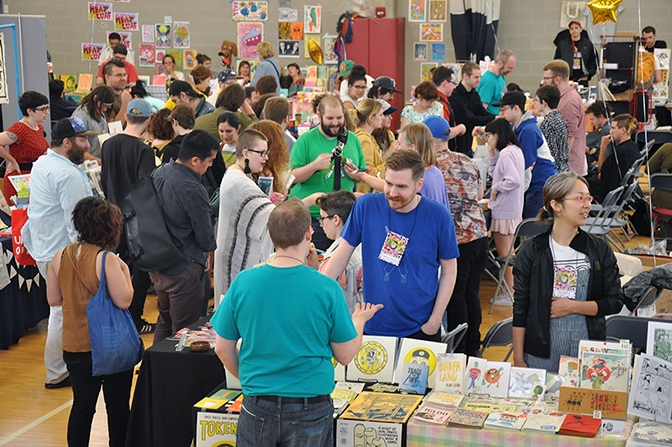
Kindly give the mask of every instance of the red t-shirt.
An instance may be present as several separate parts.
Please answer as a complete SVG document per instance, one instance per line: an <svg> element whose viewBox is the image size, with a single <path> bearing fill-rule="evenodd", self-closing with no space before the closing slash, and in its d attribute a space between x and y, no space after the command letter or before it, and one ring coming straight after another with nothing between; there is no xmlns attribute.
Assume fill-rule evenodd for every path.
<svg viewBox="0 0 672 447"><path fill-rule="evenodd" d="M450 111L448 107L448 99L446 95L439 91L438 93L439 97L438 102L440 102L443 108L443 116L449 123L450 121Z"/></svg>
<svg viewBox="0 0 672 447"><path fill-rule="evenodd" d="M125 62L125 69L128 76L127 80L127 84L136 83L138 79L137 71L134 65L126 61ZM97 77L104 78L103 73L103 69L107 62L106 62L99 66L99 71Z"/></svg>

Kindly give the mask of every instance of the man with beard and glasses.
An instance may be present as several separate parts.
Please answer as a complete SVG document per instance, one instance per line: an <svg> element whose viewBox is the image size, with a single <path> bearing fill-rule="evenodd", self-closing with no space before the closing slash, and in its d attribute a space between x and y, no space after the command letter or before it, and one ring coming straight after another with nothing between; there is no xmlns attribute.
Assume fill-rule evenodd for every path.
<svg viewBox="0 0 672 447"><path fill-rule="evenodd" d="M364 303L380 303L385 306L365 325L365 334L413 338L440 342L440 325L455 284L459 254L453 220L446 206L418 194L423 185L424 162L418 151L400 150L393 153L385 163L386 171L384 194L366 194L357 200L341 233L341 242L323 273L332 278L340 278L355 248L362 243L362 253L364 296Z"/></svg>
<svg viewBox="0 0 672 447"><path fill-rule="evenodd" d="M78 234L71 218L74 207L81 199L93 195L87 175L77 165L83 163L90 145L87 137L98 133L89 130L80 118L72 117L60 120L53 126L52 133L51 148L33 164L30 182L30 203L28 209L28 219L22 230L22 235L25 246L31 256L36 260L38 269L45 281L50 262L57 251L77 241ZM61 306L50 307L47 340L45 346L45 365L47 369L45 387L49 389L59 388L70 385L69 374L63 359L62 342L62 330L63 316Z"/></svg>
<svg viewBox="0 0 672 447"><path fill-rule="evenodd" d="M292 174L295 178L290 197L296 196L303 199L315 193L327 193L335 190L334 183L334 176L339 175L336 171L332 152L339 144L338 135L344 135L344 110L341 100L335 96L327 95L320 101L317 112L320 120L320 125L303 134L294 144L291 155ZM366 169L365 159L358 139L353 132L347 132L347 139L343 147L341 167L350 162L361 170ZM319 223L320 213L318 206L310 206L310 212L312 217L313 239L316 248L324 251L330 246L332 241L327 238ZM353 191L356 182L345 174L345 170L341 169L340 189Z"/></svg>

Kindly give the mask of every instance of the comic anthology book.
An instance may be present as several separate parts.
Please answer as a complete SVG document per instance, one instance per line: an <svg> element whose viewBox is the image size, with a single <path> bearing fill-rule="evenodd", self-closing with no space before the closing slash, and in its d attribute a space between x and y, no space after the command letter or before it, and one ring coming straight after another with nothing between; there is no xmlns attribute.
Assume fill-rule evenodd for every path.
<svg viewBox="0 0 672 447"><path fill-rule="evenodd" d="M453 411L435 408L427 405L423 405L423 406L419 408L413 416L413 420L417 422L441 425L446 425Z"/></svg>
<svg viewBox="0 0 672 447"><path fill-rule="evenodd" d="M422 400L422 396L369 392L366 391L361 393L342 415L341 418L346 419L352 419L367 420L381 422L405 423L412 413Z"/></svg>
<svg viewBox="0 0 672 447"><path fill-rule="evenodd" d="M627 412L663 423L672 423L672 410L671 406L672 398L672 362L668 362L648 354L642 354L635 357L635 362L633 376L633 382Z"/></svg>
<svg viewBox="0 0 672 447"><path fill-rule="evenodd" d="M558 434L563 435L594 438L601 425L601 419L575 414L567 414Z"/></svg>
<svg viewBox="0 0 672 447"><path fill-rule="evenodd" d="M543 401L545 389L546 371L542 369L511 367L511 372L509 386L509 397L524 398L531 398Z"/></svg>
<svg viewBox="0 0 672 447"><path fill-rule="evenodd" d="M559 369L559 375L565 379L563 386L575 387L579 386L580 379L579 366L579 360L580 359L566 356L561 356L560 360Z"/></svg>
<svg viewBox="0 0 672 447"><path fill-rule="evenodd" d="M523 426L527 418L527 415L504 412L494 411L487 418L484 424L485 428L519 431Z"/></svg>
<svg viewBox="0 0 672 447"><path fill-rule="evenodd" d="M484 423L488 416L488 413L460 408L454 410L449 419L449 425L458 426L464 428L474 428L478 429L482 428Z"/></svg>
<svg viewBox="0 0 672 447"><path fill-rule="evenodd" d="M629 383L630 353L630 349L622 349L618 343L595 342L589 342L581 341L579 348L580 370L581 374L580 387L600 390L627 392Z"/></svg>
<svg viewBox="0 0 672 447"><path fill-rule="evenodd" d="M466 358L466 354L437 354L438 368L438 372L436 378L435 390L451 394L464 394L464 389Z"/></svg>
<svg viewBox="0 0 672 447"><path fill-rule="evenodd" d="M488 394L494 397L506 398L508 394L511 364L507 362L495 362L487 361L480 391L483 394Z"/></svg>
<svg viewBox="0 0 672 447"><path fill-rule="evenodd" d="M405 362L402 366L401 371L401 377L399 380L399 391L406 393L410 393L424 395L427 384L429 369L429 365L425 364L418 364Z"/></svg>
<svg viewBox="0 0 672 447"><path fill-rule="evenodd" d="M444 343L433 342L404 338L400 340L399 355L397 362L397 368L395 378L395 383L400 383L402 373L401 369L404 363L411 363L429 365L429 373L427 386L433 389L435 387L437 371L437 355L446 352L448 346Z"/></svg>
<svg viewBox="0 0 672 447"><path fill-rule="evenodd" d="M552 413L550 414L533 414L529 415L521 431L523 432L544 433L557 433L560 429L565 418L565 415L561 413Z"/></svg>
<svg viewBox="0 0 672 447"><path fill-rule="evenodd" d="M458 395L450 394L434 390L428 395L427 400L427 404L439 408L443 408L451 410L458 407L464 396Z"/></svg>
<svg viewBox="0 0 672 447"><path fill-rule="evenodd" d="M395 337L373 336L368 336L364 335L362 339L362 343L360 349L355 357L348 366L347 371L347 377L348 381L378 382L392 382L394 372L395 356L397 341Z"/></svg>
<svg viewBox="0 0 672 447"><path fill-rule="evenodd" d="M672 324L668 323L652 322L648 322L647 343L647 352L655 357L668 361L672 361Z"/></svg>
<svg viewBox="0 0 672 447"><path fill-rule="evenodd" d="M469 357L465 373L465 395L474 394L479 394L481 391L481 386L486 365L487 365L487 360L475 357Z"/></svg>

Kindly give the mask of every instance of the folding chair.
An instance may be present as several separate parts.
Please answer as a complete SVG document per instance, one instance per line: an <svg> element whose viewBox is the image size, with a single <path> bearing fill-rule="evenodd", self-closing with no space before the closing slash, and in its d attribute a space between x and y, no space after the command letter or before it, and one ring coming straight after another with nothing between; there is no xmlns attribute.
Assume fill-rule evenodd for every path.
<svg viewBox="0 0 672 447"><path fill-rule="evenodd" d="M515 254L524 241L537 235L548 229L552 224L551 220L545 224L538 223L534 218L530 218L523 221L518 225L514 234L513 242L508 253L504 256L499 256L495 259L501 266L499 270L499 276L497 286L489 312L491 315L494 307L494 297L498 296L500 290L506 290L512 298L513 292L509 287L504 278L504 274L507 266L515 261Z"/></svg>
<svg viewBox="0 0 672 447"><path fill-rule="evenodd" d="M609 192L603 201L601 209L596 217L588 218L586 223L582 228L585 232L599 237L616 246L621 253L625 252L625 247L621 248L615 240L611 237L612 229L612 223L619 208L617 203L622 195L624 187L620 186L614 190ZM617 237L622 246L623 242Z"/></svg>
<svg viewBox="0 0 672 447"><path fill-rule="evenodd" d="M642 295L639 299L637 304L631 313L631 315L636 316L639 309L654 305L656 301L662 292L663 289L652 286L650 286Z"/></svg>
<svg viewBox="0 0 672 447"><path fill-rule="evenodd" d="M668 142L672 142L672 131L659 130L651 131L647 131L641 130L636 133L636 140L639 146L643 148L646 144L652 142L650 141L655 141L655 146L649 148L654 151L648 155L650 156L659 148L663 144ZM648 138L648 142L646 141Z"/></svg>
<svg viewBox="0 0 672 447"><path fill-rule="evenodd" d="M505 363L509 358L513 350L512 321L514 317L510 317L494 324L487 333L482 344L482 348L477 356L482 358L485 351L488 347L503 346L507 346L511 343L511 347L504 360Z"/></svg>
<svg viewBox="0 0 672 447"><path fill-rule="evenodd" d="M626 339L630 340L635 348L646 349L647 344L648 322L656 322L668 324L672 330L672 320L656 318L647 318L631 316L617 315L606 318L606 333L608 342L622 339Z"/></svg>
<svg viewBox="0 0 672 447"><path fill-rule="evenodd" d="M649 179L649 187L666 191L672 191L672 173L655 173ZM654 217L654 230L657 226L659 220L667 220L672 218L672 209L660 208L653 208L652 213Z"/></svg>
<svg viewBox="0 0 672 447"><path fill-rule="evenodd" d="M469 325L465 322L460 324L455 328L451 331L442 336L441 342L447 344L446 352L453 353L459 345L462 339L466 335L466 331ZM444 322L446 328L447 324L446 314L444 314Z"/></svg>

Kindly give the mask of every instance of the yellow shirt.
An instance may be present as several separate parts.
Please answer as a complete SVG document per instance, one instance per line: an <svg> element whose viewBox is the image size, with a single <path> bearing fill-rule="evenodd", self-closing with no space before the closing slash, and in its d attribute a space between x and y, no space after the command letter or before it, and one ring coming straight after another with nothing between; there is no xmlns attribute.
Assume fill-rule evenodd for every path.
<svg viewBox="0 0 672 447"><path fill-rule="evenodd" d="M354 132L360 142L367 167L370 171L370 175L383 179L385 175L385 167L384 162L380 153L380 147L371 134L367 131L361 128L357 128L355 132ZM364 182L360 182L358 185L359 192L366 193L371 192L371 187Z"/></svg>

